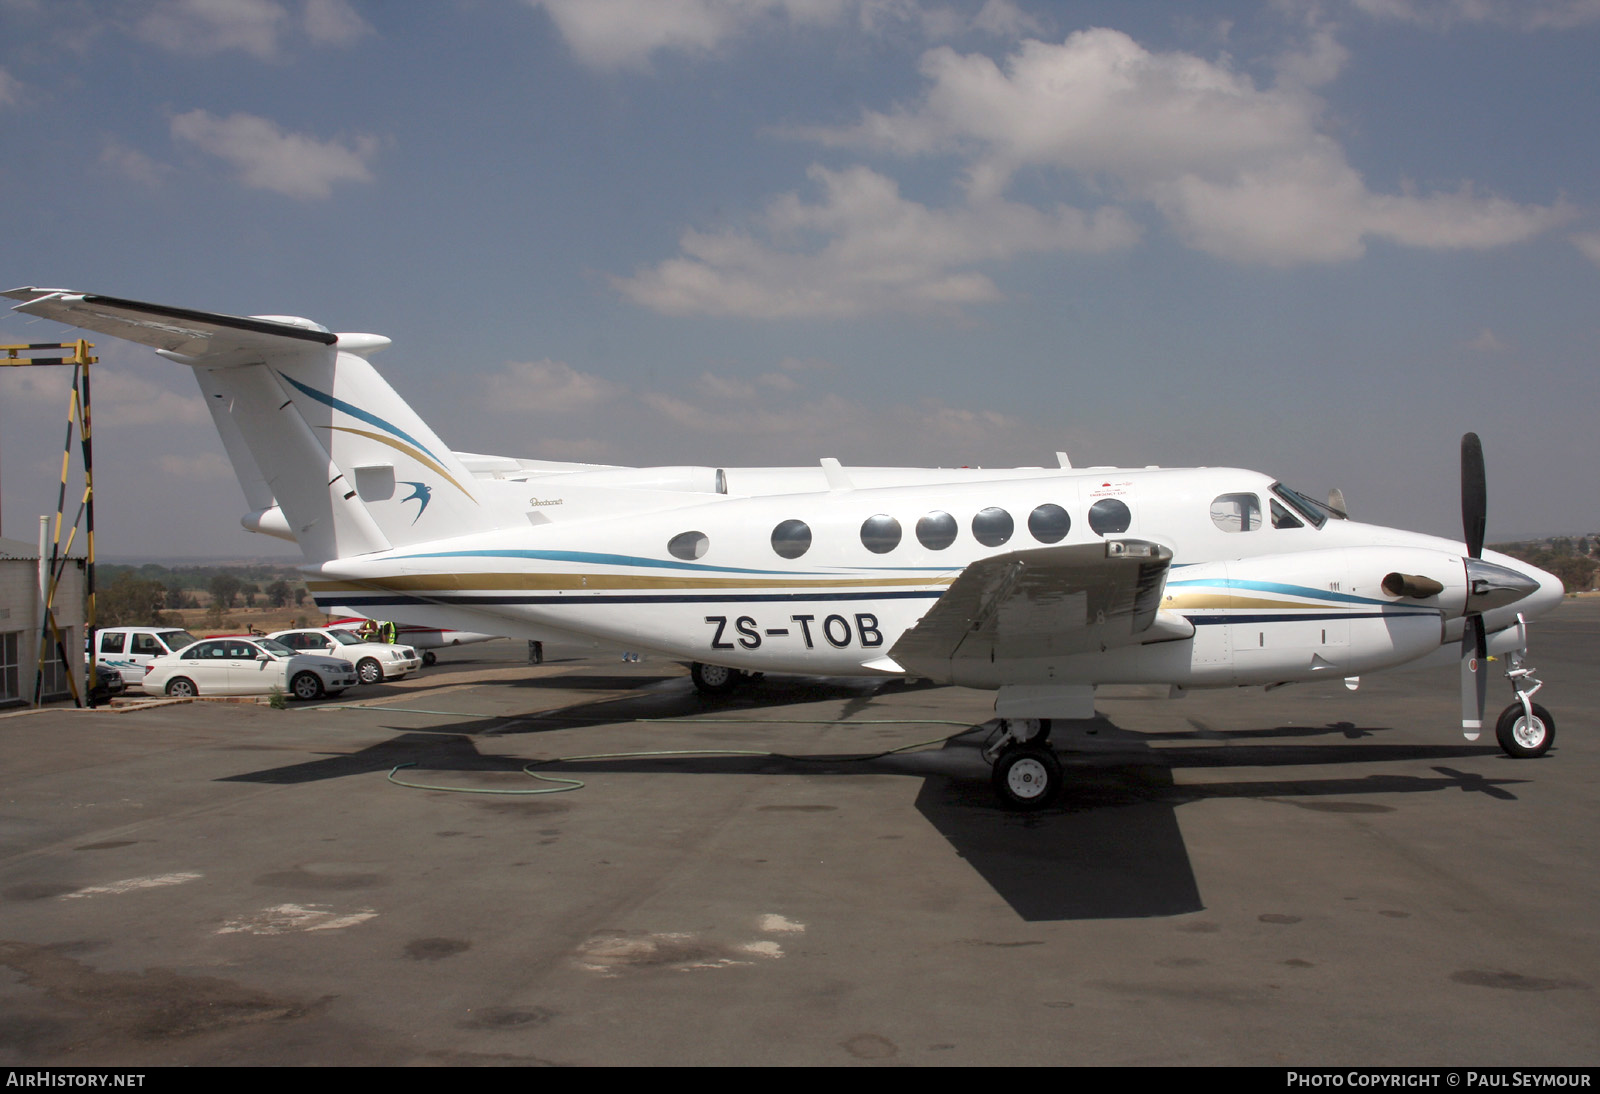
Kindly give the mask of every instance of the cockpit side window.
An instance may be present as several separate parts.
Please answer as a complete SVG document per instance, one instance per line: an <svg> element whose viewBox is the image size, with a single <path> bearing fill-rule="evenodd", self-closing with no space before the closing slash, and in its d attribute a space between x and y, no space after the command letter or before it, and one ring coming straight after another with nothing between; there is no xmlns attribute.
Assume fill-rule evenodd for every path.
<svg viewBox="0 0 1600 1094"><path fill-rule="evenodd" d="M1272 517L1272 524L1275 529L1304 527L1304 523L1276 500L1272 498L1270 502Z"/></svg>
<svg viewBox="0 0 1600 1094"><path fill-rule="evenodd" d="M1258 530L1261 526L1262 514L1259 497L1252 493L1231 493L1218 496L1210 505L1210 518L1216 526L1226 532L1242 532Z"/></svg>
<svg viewBox="0 0 1600 1094"><path fill-rule="evenodd" d="M1348 519L1327 506L1299 492L1286 487L1281 482L1273 484L1272 491L1316 528L1321 529L1329 518Z"/></svg>

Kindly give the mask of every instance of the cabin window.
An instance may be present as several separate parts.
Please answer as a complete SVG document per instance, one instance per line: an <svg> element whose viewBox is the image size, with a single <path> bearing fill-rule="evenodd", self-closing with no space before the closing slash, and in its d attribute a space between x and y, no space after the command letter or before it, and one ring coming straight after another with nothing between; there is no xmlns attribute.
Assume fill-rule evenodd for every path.
<svg viewBox="0 0 1600 1094"><path fill-rule="evenodd" d="M1304 523L1275 499L1270 501L1272 517L1273 528L1299 528L1304 527Z"/></svg>
<svg viewBox="0 0 1600 1094"><path fill-rule="evenodd" d="M1091 506L1088 515L1089 523L1093 531L1102 536L1127 531L1131 523L1131 513L1127 505L1117 498L1102 498Z"/></svg>
<svg viewBox="0 0 1600 1094"><path fill-rule="evenodd" d="M807 552L812 542L812 532L805 522L795 519L780 522L774 529L771 535L772 548L779 556L788 559L797 559Z"/></svg>
<svg viewBox="0 0 1600 1094"><path fill-rule="evenodd" d="M101 636L101 643L100 648L102 653L121 653L124 647L126 636L124 632L104 632Z"/></svg>
<svg viewBox="0 0 1600 1094"><path fill-rule="evenodd" d="M973 518L971 528L975 539L985 546L993 547L1002 545L1010 539L1014 529L1014 521L1008 511L998 507L988 507L977 513Z"/></svg>
<svg viewBox="0 0 1600 1094"><path fill-rule="evenodd" d="M693 561L704 556L709 546L709 538L701 531L686 531L675 536L668 542L668 551L673 557L687 561Z"/></svg>
<svg viewBox="0 0 1600 1094"><path fill-rule="evenodd" d="M1051 502L1035 507L1028 519L1028 528L1033 537L1041 543L1052 544L1059 542L1068 534L1071 524L1070 516L1064 508Z"/></svg>
<svg viewBox="0 0 1600 1094"><path fill-rule="evenodd" d="M902 535L901 526L895 518L884 514L879 514L868 518L861 527L861 542L868 550L876 554L883 554L893 550L900 542Z"/></svg>
<svg viewBox="0 0 1600 1094"><path fill-rule="evenodd" d="M1254 493L1230 493L1221 495L1210 504L1210 517L1214 524L1223 531L1232 533L1257 530L1261 527L1262 513L1259 498Z"/></svg>
<svg viewBox="0 0 1600 1094"><path fill-rule="evenodd" d="M951 514L941 511L933 511L920 518L915 529L918 540L925 548L936 551L948 548L956 539L958 532L957 522Z"/></svg>

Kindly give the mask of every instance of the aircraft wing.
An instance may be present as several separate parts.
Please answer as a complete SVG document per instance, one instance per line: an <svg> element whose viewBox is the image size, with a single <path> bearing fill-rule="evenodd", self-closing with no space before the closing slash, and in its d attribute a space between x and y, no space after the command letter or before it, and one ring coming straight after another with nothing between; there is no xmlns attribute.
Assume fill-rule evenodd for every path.
<svg viewBox="0 0 1600 1094"><path fill-rule="evenodd" d="M215 364L227 364L336 344L338 336L307 321L231 316L65 290L24 287L1 293L5 297L22 301L15 311L106 334Z"/></svg>
<svg viewBox="0 0 1600 1094"><path fill-rule="evenodd" d="M1152 640L1181 637L1155 625L1171 552L1158 544L1133 540L1023 550L983 559L968 566L921 620L897 641L888 656L904 668L939 676L953 659L1007 660L1071 654Z"/></svg>

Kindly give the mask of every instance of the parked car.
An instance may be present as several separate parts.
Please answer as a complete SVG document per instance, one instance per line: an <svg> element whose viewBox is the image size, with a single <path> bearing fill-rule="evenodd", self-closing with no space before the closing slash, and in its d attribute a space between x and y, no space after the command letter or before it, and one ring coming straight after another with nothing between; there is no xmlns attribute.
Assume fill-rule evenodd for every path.
<svg viewBox="0 0 1600 1094"><path fill-rule="evenodd" d="M197 641L196 637L181 629L169 627L128 626L99 629L95 635L95 663L111 668L119 672L126 687L141 687L147 665L156 658L181 650Z"/></svg>
<svg viewBox="0 0 1600 1094"><path fill-rule="evenodd" d="M175 653L154 659L146 668L143 684L146 693L183 697L216 694L263 694L279 688L294 698L304 700L336 695L359 681L353 663L321 655L303 654L271 639L230 637L201 640Z"/></svg>
<svg viewBox="0 0 1600 1094"><path fill-rule="evenodd" d="M112 698L123 694L126 688L124 679L120 671L108 665L96 664L92 669L93 673L89 697L91 702L97 705L108 703Z"/></svg>
<svg viewBox="0 0 1600 1094"><path fill-rule="evenodd" d="M355 662L361 684L373 684L385 680L396 680L419 668L422 662L416 650L412 646L365 641L349 631L335 628L304 628L273 633L269 637L303 653L326 653Z"/></svg>

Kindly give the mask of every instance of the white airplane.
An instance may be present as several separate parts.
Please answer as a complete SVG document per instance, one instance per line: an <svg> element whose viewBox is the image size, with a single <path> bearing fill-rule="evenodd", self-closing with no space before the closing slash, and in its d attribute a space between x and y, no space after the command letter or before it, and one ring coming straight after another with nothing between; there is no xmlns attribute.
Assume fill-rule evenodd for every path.
<svg viewBox="0 0 1600 1094"><path fill-rule="evenodd" d="M1489 654L1504 654L1515 699L1496 724L1499 743L1512 756L1540 756L1553 742L1554 720L1530 698L1540 685L1526 666L1527 620L1560 602L1560 580L1513 558L1484 551L1484 472L1477 437L1463 438L1464 543L1360 523L1257 472L1233 469L1071 469L969 469L843 468L836 459L792 468L619 467L524 460L451 452L366 360L390 340L371 334L335 333L304 318L213 314L64 290L22 288L3 294L23 302L14 310L143 343L193 370L252 507L244 526L299 543L311 592L320 605L488 635L601 643L687 661L701 691L722 692L757 672L913 677L997 691L998 734L986 752L1001 799L1020 809L1045 806L1059 790L1062 767L1047 742L1053 720L1093 718L1096 685L1159 683L1181 690L1344 678L1426 661L1461 659L1464 734L1476 740L1482 723Z"/></svg>

